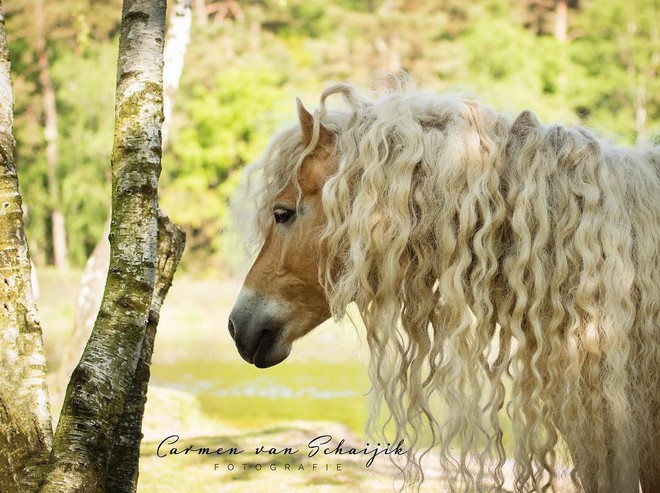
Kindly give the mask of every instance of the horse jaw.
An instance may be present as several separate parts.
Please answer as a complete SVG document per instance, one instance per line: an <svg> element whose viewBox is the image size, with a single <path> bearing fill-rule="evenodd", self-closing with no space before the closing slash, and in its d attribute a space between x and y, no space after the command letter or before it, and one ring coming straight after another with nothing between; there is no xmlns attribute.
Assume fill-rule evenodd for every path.
<svg viewBox="0 0 660 493"><path fill-rule="evenodd" d="M291 343L284 341L285 325L282 321L287 319L288 310L284 304L264 296L258 292L248 288L243 287L229 317L229 332L235 342L238 352L245 361L254 365L259 368L267 368L278 364L288 357L291 351Z"/></svg>

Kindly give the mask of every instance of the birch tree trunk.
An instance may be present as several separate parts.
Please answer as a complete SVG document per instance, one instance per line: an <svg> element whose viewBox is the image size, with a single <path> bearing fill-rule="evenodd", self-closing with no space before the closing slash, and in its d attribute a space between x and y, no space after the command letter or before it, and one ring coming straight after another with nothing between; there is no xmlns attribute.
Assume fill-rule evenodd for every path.
<svg viewBox="0 0 660 493"><path fill-rule="evenodd" d="M555 21L554 30L555 38L558 42L563 44L567 42L568 14L568 4L567 0L558 0L556 4L555 13Z"/></svg>
<svg viewBox="0 0 660 493"><path fill-rule="evenodd" d="M35 44L39 69L39 82L42 90L44 121L44 135L46 143L46 158L48 173L48 189L51 211L52 242L54 265L59 269L68 269L68 262L67 245L64 216L62 210L57 173L58 163L58 150L57 145L58 137L56 100L54 87L50 75L50 68L46 49L46 45L44 0L35 0L34 18L36 39Z"/></svg>
<svg viewBox="0 0 660 493"><path fill-rule="evenodd" d="M109 464L109 471L106 491L117 493L134 493L137 488L142 424L150 374L150 368L160 309L170 287L175 271L183 253L185 242L185 233L175 225L163 214L159 212L158 225L158 258L156 283L146 328L146 333L138 364L119 425L116 430L114 444Z"/></svg>
<svg viewBox="0 0 660 493"><path fill-rule="evenodd" d="M177 0L171 17L167 34L167 41L164 48L163 88L164 94L164 119L162 131L162 148L166 149L169 142L170 129L173 103L178 90L184 66L185 56L190 39L192 17L191 0Z"/></svg>
<svg viewBox="0 0 660 493"><path fill-rule="evenodd" d="M110 229L110 223L109 218L105 225L102 236L86 263L80 281L80 287L76 303L72 334L60 363L51 389L53 393L53 403L62 402L64 392L72 372L80 358L93 326L100 308L109 266L110 254L110 246L108 240Z"/></svg>
<svg viewBox="0 0 660 493"><path fill-rule="evenodd" d="M156 276L157 246L157 190L161 156L162 92L162 74L166 0L124 0L118 66L115 135L112 156L112 218L109 238L111 248L110 267L100 311L80 362L71 377L54 439L52 455L53 468L49 473L43 493L81 492L86 493L103 492L107 477L107 466L113 446L114 431L121 419L141 352Z"/></svg>
<svg viewBox="0 0 660 493"><path fill-rule="evenodd" d="M89 336L100 304L105 283L105 274L109 263L110 251L108 241L104 236L99 242L87 261L81 280L73 332L67 351L61 363L55 385L59 389L66 385L71 371L79 358L85 342ZM164 48L163 85L163 97L164 119L161 132L162 136L162 150L167 148L170 133L172 110L179 87L190 37L192 16L191 7L191 0L177 0L174 11L171 15Z"/></svg>
<svg viewBox="0 0 660 493"><path fill-rule="evenodd" d="M105 289L96 323L81 359L71 378L56 433L52 434L41 331L30 286L30 264L23 229L21 203L14 161L14 140L12 134L12 92L9 74L9 59L0 0L0 359L0 489L1 493L72 492L132 492L136 490L142 418L149 376L149 367L160 309L183 251L185 240L183 233L158 210L157 191L161 152L163 46L166 0L124 0L118 69L115 135L112 158L113 184L113 208L110 230L110 264Z"/></svg>
<svg viewBox="0 0 660 493"><path fill-rule="evenodd" d="M0 492L29 491L38 485L48 458L48 453L52 440L52 433L46 377L46 367L41 331L31 286L30 263L22 219L22 204L14 160L13 115L13 94L10 76L10 62L4 23L3 7L0 0L0 360Z"/></svg>

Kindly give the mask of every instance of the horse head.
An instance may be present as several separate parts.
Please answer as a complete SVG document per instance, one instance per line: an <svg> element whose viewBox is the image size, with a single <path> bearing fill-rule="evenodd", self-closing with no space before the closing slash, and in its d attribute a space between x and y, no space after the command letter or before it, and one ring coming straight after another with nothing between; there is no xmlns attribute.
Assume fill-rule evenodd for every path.
<svg viewBox="0 0 660 493"><path fill-rule="evenodd" d="M303 336L330 317L330 311L318 273L319 235L326 223L321 204L322 187L332 167L336 139L334 134L320 124L318 138L313 149L308 151L295 178L291 180L272 205L272 222L264 243L244 282L242 289L229 317L229 331L242 358L260 368L270 367L286 359L290 352L293 341ZM302 146L308 148L313 139L314 129L313 118L298 99L299 132Z"/></svg>

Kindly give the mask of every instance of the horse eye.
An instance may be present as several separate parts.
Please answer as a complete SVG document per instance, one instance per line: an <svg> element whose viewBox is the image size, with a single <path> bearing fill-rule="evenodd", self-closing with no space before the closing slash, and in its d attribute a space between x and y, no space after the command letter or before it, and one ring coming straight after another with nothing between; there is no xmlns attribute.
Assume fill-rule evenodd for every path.
<svg viewBox="0 0 660 493"><path fill-rule="evenodd" d="M283 208L284 207L276 207L273 212L274 216L275 222L283 224L288 222L295 217L295 210Z"/></svg>

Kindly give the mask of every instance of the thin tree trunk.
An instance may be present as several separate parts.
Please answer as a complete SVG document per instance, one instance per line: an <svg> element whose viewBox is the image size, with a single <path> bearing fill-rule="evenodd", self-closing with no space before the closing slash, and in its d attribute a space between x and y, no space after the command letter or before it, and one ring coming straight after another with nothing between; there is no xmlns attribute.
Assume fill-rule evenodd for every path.
<svg viewBox="0 0 660 493"><path fill-rule="evenodd" d="M162 146L165 150L169 142L172 110L175 97L178 91L188 45L190 40L192 16L191 7L191 0L177 0L171 17L164 49L163 85L164 99L164 120L162 130Z"/></svg>
<svg viewBox="0 0 660 493"><path fill-rule="evenodd" d="M249 50L251 54L255 55L261 50L262 26L258 20L255 19L250 22L249 41Z"/></svg>
<svg viewBox="0 0 660 493"><path fill-rule="evenodd" d="M206 11L206 4L205 0L194 0L195 4L195 11L198 24L203 25L208 24L208 15Z"/></svg>
<svg viewBox="0 0 660 493"><path fill-rule="evenodd" d="M401 63L400 48L399 50L400 41L397 32L391 32L389 39L389 55L388 70L393 73L399 73L402 67Z"/></svg>
<svg viewBox="0 0 660 493"><path fill-rule="evenodd" d="M555 15L555 21L554 30L555 38L561 46L559 56L560 67L558 77L558 89L560 93L564 94L567 86L567 73L566 69L567 59L567 54L565 46L568 40L568 4L567 0L558 0L556 4Z"/></svg>
<svg viewBox="0 0 660 493"><path fill-rule="evenodd" d="M116 432L113 450L110 458L107 491L115 493L134 493L137 489L142 424L150 374L150 367L161 306L172 283L174 274L183 253L185 242L185 233L161 213L158 219L158 252L157 279L146 329L146 333L140 357L131 388L127 399L122 418Z"/></svg>
<svg viewBox="0 0 660 493"><path fill-rule="evenodd" d="M60 362L53 384L53 404L62 401L64 392L73 370L79 361L86 343L88 339L100 308L106 281L110 257L110 245L108 239L110 228L110 220L105 224L102 236L86 263L81 278L79 291L76 304L72 334L65 353Z"/></svg>
<svg viewBox="0 0 660 493"><path fill-rule="evenodd" d="M560 43L566 43L567 39L568 13L568 4L566 0L559 0L556 5L555 18L555 27L554 31L556 40Z"/></svg>
<svg viewBox="0 0 660 493"><path fill-rule="evenodd" d="M653 48L650 55L648 65L645 70L640 67L635 96L635 117L637 138L636 141L637 145L643 145L648 144L649 139L647 123L648 114L647 109L648 100L647 95L647 87L651 87L657 76L658 68L660 65L660 35L658 31L657 23L652 23L650 29L650 37ZM632 54L630 54L629 63L634 64ZM634 36L635 29L630 31L630 38Z"/></svg>
<svg viewBox="0 0 660 493"><path fill-rule="evenodd" d="M4 493L27 491L36 487L42 478L52 440L52 432L46 376L46 369L41 330L31 286L31 273L28 249L23 227L22 204L14 160L13 115L13 93L10 76L10 62L5 30L2 4L0 0L0 490Z"/></svg>
<svg viewBox="0 0 660 493"><path fill-rule="evenodd" d="M69 492L92 493L105 491L108 464L114 444L115 430L122 416L141 352L156 279L157 241L157 188L161 157L162 91L162 71L166 0L124 0L119 51L115 135L112 157L113 184L112 217L110 237L111 254L109 271L102 303L95 325L80 362L72 375L54 439L51 470L42 493L64 493Z"/></svg>
<svg viewBox="0 0 660 493"><path fill-rule="evenodd" d="M637 135L636 142L637 145L642 145L648 143L647 126L646 93L646 89L643 83L639 83L635 93L635 127Z"/></svg>
<svg viewBox="0 0 660 493"><path fill-rule="evenodd" d="M224 57L228 60L230 60L234 58L236 54L233 36L229 35L222 36L220 41L222 46L222 49L224 53Z"/></svg>
<svg viewBox="0 0 660 493"><path fill-rule="evenodd" d="M58 137L56 100L54 87L50 75L46 46L44 0L35 0L34 16L36 37L35 44L39 69L39 80L42 91L44 118L44 135L46 143L46 157L48 173L48 191L51 204L51 215L52 237L54 264L59 269L68 269L68 258L64 216L62 212L57 174L58 162L58 152L57 143Z"/></svg>

